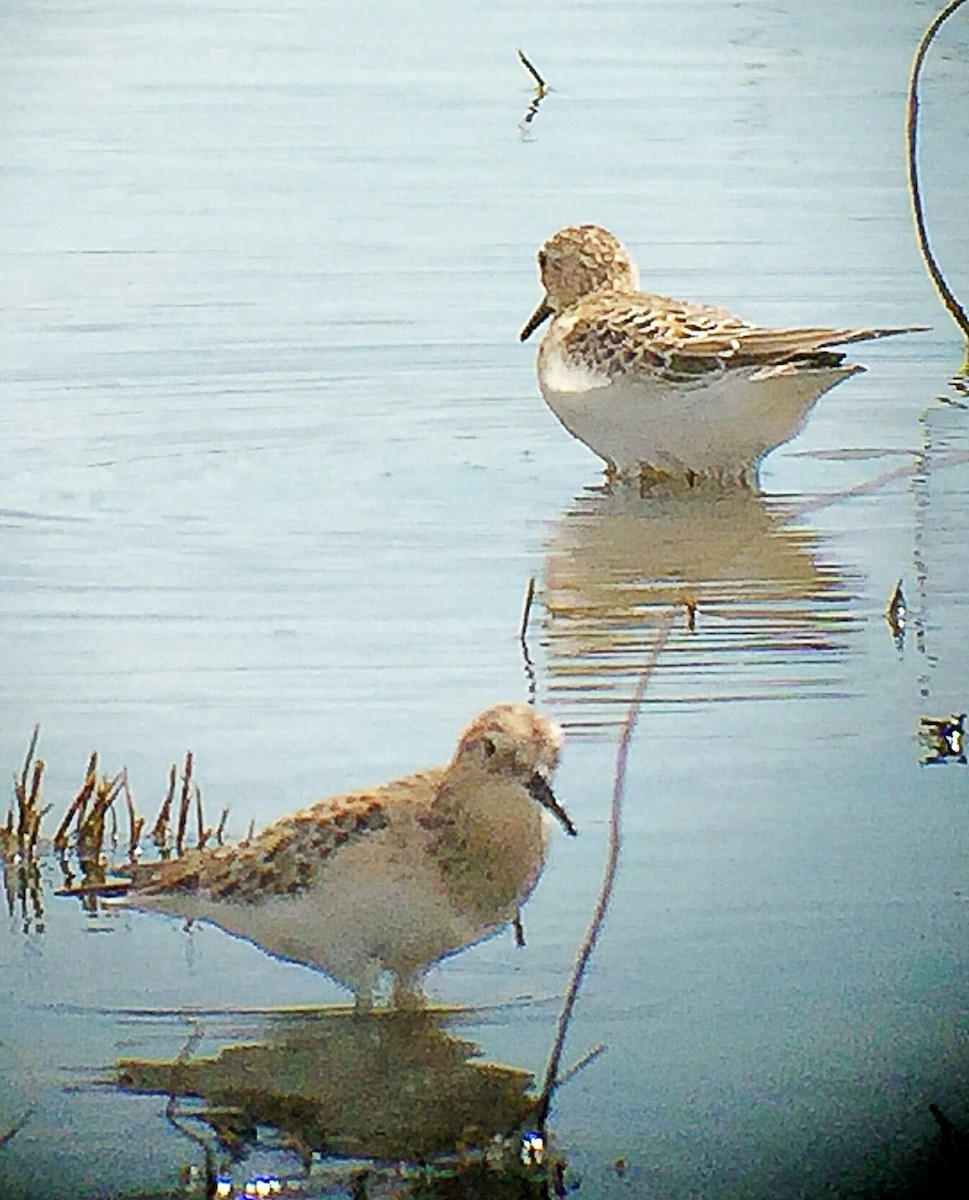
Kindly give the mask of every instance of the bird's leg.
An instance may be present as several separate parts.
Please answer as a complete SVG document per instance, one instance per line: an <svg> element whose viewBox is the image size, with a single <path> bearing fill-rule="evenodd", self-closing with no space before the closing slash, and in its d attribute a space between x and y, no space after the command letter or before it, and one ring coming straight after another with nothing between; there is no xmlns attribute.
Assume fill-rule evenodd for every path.
<svg viewBox="0 0 969 1200"><path fill-rule="evenodd" d="M369 960L353 986L355 997L355 1014L369 1014L373 1012L374 1006L374 993L378 983L381 971L381 966L378 960Z"/></svg>
<svg viewBox="0 0 969 1200"><path fill-rule="evenodd" d="M415 973L399 973L395 975L391 1001L393 1007L400 1011L419 1011L426 1007L426 999L419 986L419 974Z"/></svg>

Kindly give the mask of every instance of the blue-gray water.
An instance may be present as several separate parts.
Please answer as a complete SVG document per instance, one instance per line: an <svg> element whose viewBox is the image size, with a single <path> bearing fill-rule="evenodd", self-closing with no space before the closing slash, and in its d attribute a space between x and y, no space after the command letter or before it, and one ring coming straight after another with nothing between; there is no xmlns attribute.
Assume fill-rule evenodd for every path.
<svg viewBox="0 0 969 1200"><path fill-rule="evenodd" d="M558 787L582 834L557 844L526 916L527 948L504 936L449 961L427 980L433 1000L489 1006L533 995L463 1029L492 1058L542 1072L561 993L600 881L617 728L662 611L687 599L698 605L695 631L680 621L653 677L632 745L618 891L574 1020L567 1062L601 1041L609 1050L559 1093L551 1126L586 1195L794 1196L860 1188L932 1141L930 1105L968 1119L969 767L920 764L919 718L962 712L967 706L969 415L948 383L963 350L918 258L905 186L902 132L909 61L936 3L695 3L371 4L60 4L31 1L0 12L0 443L0 765L12 774L38 721L53 821L75 792L93 747L109 772L127 764L140 809L155 812L170 763L192 748L210 812L228 803L236 836L321 796L446 759L465 720L491 702L528 695L516 631L527 577L540 583L529 636L539 703L571 731ZM821 400L802 436L766 461L765 497L619 506L597 489L599 465L545 410L518 330L539 297L533 252L556 227L591 219L626 241L650 290L716 303L768 324L928 324L931 333L856 348L868 370ZM171 1182L197 1151L163 1122L164 1102L87 1088L122 1056L178 1054L187 1010L328 1003L346 996L322 977L211 931L140 915L86 920L72 901L49 897L43 933L14 917L0 938L0 1126L35 1108L0 1160L8 1193L42 1179L77 1197ZM958 294L968 297L969 27L959 13L931 51L924 79L922 169L933 242ZM531 96L520 45L553 86L523 140L516 129ZM910 609L900 648L882 615L900 577ZM118 1009L169 1013L132 1023Z"/></svg>

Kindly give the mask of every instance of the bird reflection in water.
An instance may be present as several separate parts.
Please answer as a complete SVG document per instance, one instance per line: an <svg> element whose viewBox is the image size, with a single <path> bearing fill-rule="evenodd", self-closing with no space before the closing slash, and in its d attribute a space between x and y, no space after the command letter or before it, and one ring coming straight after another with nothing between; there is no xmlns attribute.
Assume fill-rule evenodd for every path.
<svg viewBox="0 0 969 1200"><path fill-rule="evenodd" d="M636 486L606 485L585 490L558 522L547 543L542 594L549 680L547 697L570 732L599 734L621 722L628 693L657 629L673 607L683 610L682 632L659 668L676 676L679 699L729 699L781 690L788 695L832 687L831 667L845 651L853 579L821 552L819 534L793 525L783 502L747 490L700 486L667 487L643 495Z"/></svg>
<svg viewBox="0 0 969 1200"><path fill-rule="evenodd" d="M124 1060L117 1064L119 1086L128 1092L198 1098L202 1105L191 1114L213 1133L223 1154L243 1168L257 1148L263 1153L295 1151L318 1173L318 1155L344 1159L329 1166L349 1179L363 1160L402 1163L440 1163L454 1155L469 1168L498 1178L504 1172L531 1178L521 1159L521 1135L535 1109L531 1074L512 1067L475 1061L479 1048L448 1031L455 1015L440 1011L388 1011L364 1015L336 1009L273 1017L266 1042L226 1045L215 1057L168 1061ZM237 1028L235 1042L247 1036ZM524 1190L509 1194L541 1194ZM265 1141L266 1128L275 1132Z"/></svg>

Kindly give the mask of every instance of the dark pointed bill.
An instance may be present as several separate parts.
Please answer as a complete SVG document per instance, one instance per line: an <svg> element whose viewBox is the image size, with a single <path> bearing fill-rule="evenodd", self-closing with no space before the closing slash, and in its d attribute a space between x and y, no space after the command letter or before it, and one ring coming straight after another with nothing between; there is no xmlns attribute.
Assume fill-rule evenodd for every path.
<svg viewBox="0 0 969 1200"><path fill-rule="evenodd" d="M541 775L535 772L528 783L528 790L534 799L556 817L570 836L576 836L577 831L568 815L557 800L548 781Z"/></svg>
<svg viewBox="0 0 969 1200"><path fill-rule="evenodd" d="M527 340L536 329L547 319L552 315L552 310L544 299L543 299L526 323L522 329L519 336L521 342Z"/></svg>

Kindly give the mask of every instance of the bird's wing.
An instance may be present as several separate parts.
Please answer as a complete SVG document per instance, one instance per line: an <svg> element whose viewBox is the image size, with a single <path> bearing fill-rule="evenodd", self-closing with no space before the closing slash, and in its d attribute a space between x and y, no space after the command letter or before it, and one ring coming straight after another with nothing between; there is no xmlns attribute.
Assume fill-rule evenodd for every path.
<svg viewBox="0 0 969 1200"><path fill-rule="evenodd" d="M145 866L126 901L136 908L139 898L160 898L167 894L202 893L213 900L245 902L258 895L293 896L314 885L329 858L342 848L375 835L388 828L402 812L418 815L428 808L445 771L441 768L420 772L373 789L326 798L310 808L282 818L249 841L226 847L192 851L176 860Z"/></svg>
<svg viewBox="0 0 969 1200"><path fill-rule="evenodd" d="M924 327L854 329L821 327L769 329L750 324L721 309L679 301L653 294L602 292L577 304L565 340L568 353L613 378L641 371L671 377L690 377L727 368L775 364L801 359L817 359L817 365L836 366L844 356L827 348L920 330Z"/></svg>

